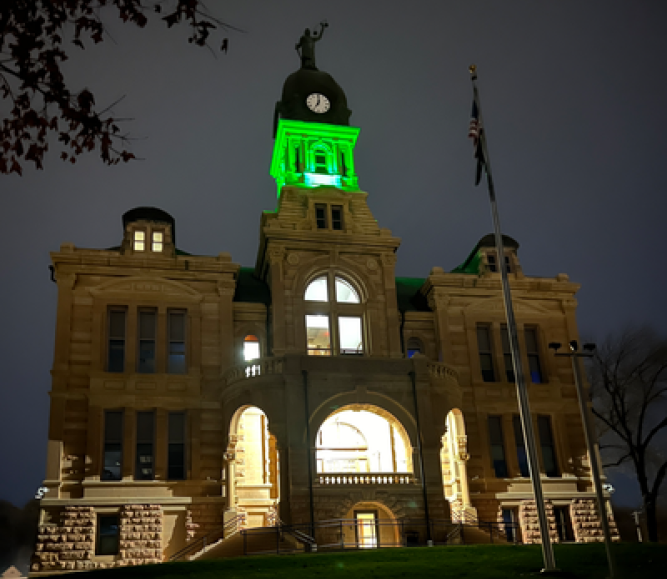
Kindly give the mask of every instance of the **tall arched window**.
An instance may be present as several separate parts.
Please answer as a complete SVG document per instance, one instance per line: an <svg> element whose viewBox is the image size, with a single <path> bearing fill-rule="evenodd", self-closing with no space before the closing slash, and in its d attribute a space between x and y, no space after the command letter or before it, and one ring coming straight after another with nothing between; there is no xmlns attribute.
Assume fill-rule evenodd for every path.
<svg viewBox="0 0 667 579"><path fill-rule="evenodd" d="M331 273L316 278L310 283L305 292L307 348L309 355L363 355L364 351L363 324L362 325L364 307L357 291L348 281Z"/></svg>

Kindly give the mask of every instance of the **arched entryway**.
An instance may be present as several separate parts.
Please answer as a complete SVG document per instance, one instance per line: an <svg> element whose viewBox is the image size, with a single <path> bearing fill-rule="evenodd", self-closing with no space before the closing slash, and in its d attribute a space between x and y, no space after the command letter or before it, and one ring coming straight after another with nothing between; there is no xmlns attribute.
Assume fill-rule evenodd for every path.
<svg viewBox="0 0 667 579"><path fill-rule="evenodd" d="M467 462L469 458L465 425L462 412L455 407L447 414L445 432L442 438L441 462L443 477L443 488L445 497L450 503L452 519L457 520L465 520L466 514L474 515L469 492L467 472Z"/></svg>
<svg viewBox="0 0 667 579"><path fill-rule="evenodd" d="M270 433L267 415L259 408L254 406L246 406L237 410L232 419L230 429L230 441L228 468L228 483L229 508L239 513L246 513L246 527L274 526L280 499L279 476L279 457L275 437Z"/></svg>
<svg viewBox="0 0 667 579"><path fill-rule="evenodd" d="M395 546L401 546L399 525L391 510L380 502L374 501L363 501L355 504L348 510L342 521L341 530L342 540L346 548L354 547L362 549Z"/></svg>
<svg viewBox="0 0 667 579"><path fill-rule="evenodd" d="M413 473L412 450L407 432L401 423L390 413L376 406L370 405L353 404L341 408L329 415L321 425L316 436L316 468L318 475L333 474L377 475L391 473Z"/></svg>

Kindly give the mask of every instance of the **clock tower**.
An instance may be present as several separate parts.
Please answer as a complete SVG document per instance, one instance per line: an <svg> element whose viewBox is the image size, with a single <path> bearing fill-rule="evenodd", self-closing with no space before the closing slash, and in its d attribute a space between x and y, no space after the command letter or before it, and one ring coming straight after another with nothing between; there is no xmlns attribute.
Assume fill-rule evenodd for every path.
<svg viewBox="0 0 667 579"><path fill-rule="evenodd" d="M354 191L358 190L358 180L355 172L353 152L360 129L348 125L351 112L348 108L345 93L331 75L317 68L315 62L314 45L322 36L327 25L321 24L320 34L311 34L307 28L296 47L301 59L301 68L289 76L284 83L281 100L276 104L274 123L274 134L275 142L270 172L276 180L279 198L284 186L312 188L325 186Z"/></svg>

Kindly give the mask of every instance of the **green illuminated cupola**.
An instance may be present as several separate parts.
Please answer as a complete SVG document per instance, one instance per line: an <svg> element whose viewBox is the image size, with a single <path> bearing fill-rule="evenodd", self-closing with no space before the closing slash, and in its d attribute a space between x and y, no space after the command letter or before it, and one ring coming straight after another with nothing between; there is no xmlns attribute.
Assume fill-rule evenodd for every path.
<svg viewBox="0 0 667 579"><path fill-rule="evenodd" d="M297 47L301 58L301 68L287 78L283 86L282 99L276 105L274 128L275 141L270 173L276 180L279 198L284 185L307 188L332 187L350 191L358 191L358 182L354 162L354 149L360 129L349 125L350 111L347 106L346 96L342 89L330 75L317 69L315 65L314 44L321 38L326 26L323 24L319 34L312 35L307 28Z"/></svg>

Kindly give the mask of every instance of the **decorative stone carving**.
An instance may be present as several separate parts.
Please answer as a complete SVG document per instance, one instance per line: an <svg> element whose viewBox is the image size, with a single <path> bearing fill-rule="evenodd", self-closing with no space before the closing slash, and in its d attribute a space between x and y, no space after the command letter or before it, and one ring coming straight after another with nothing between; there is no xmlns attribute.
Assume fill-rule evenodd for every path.
<svg viewBox="0 0 667 579"><path fill-rule="evenodd" d="M298 265L300 261L300 256L296 253L290 253L287 257L287 261L290 265L294 266Z"/></svg>
<svg viewBox="0 0 667 579"><path fill-rule="evenodd" d="M373 258L369 258L366 262L366 266L369 271L373 272L377 270L378 269L378 265L377 261Z"/></svg>

